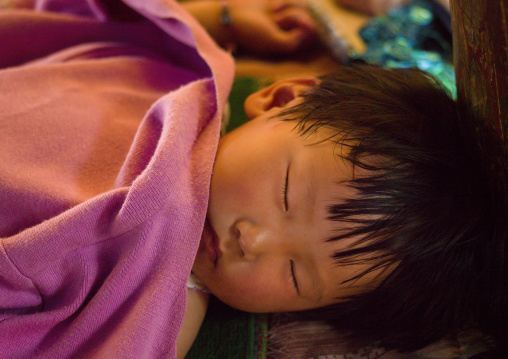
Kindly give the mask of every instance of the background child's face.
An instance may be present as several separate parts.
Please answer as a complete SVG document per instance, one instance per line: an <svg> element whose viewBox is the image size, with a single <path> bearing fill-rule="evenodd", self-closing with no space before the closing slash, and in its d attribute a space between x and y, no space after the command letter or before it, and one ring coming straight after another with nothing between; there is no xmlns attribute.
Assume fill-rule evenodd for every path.
<svg viewBox="0 0 508 359"><path fill-rule="evenodd" d="M301 137L294 129L294 123L269 118L281 109L273 106L254 119L221 139L212 178L210 199L205 229L193 270L215 296L227 304L242 310L257 312L270 312L304 310L323 306L337 302L337 297L355 294L366 289L365 285L372 281L374 274L365 277L355 283L340 284L345 280L365 269L365 265L344 266L338 267L329 256L334 252L352 244L352 239L329 243L325 242L341 224L327 220L327 207L341 198L353 196L351 188L337 182L351 180L352 167L334 154L341 149L330 142L315 144L318 134L308 138Z"/></svg>

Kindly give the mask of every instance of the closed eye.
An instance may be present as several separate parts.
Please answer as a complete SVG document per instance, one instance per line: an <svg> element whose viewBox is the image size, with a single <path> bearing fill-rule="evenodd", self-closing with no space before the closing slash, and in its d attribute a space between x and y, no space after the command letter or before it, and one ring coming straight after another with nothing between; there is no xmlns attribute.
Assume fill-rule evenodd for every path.
<svg viewBox="0 0 508 359"><path fill-rule="evenodd" d="M300 295L299 289L294 270L294 261L292 260L290 260L290 270L293 284L298 294Z"/></svg>
<svg viewBox="0 0 508 359"><path fill-rule="evenodd" d="M284 211L286 211L287 212L289 208L288 209L287 191L288 187L289 169L289 165L288 167L283 185L282 190L283 207Z"/></svg>

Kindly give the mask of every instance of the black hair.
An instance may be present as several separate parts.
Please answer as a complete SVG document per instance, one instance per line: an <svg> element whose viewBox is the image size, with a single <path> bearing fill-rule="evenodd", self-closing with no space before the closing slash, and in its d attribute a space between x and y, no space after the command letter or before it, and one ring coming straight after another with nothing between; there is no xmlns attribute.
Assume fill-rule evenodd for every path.
<svg viewBox="0 0 508 359"><path fill-rule="evenodd" d="M370 267L361 276L377 268L397 264L374 290L345 298L340 303L306 313L306 315L328 322L358 338L381 341L387 347L411 352L473 324L498 337L505 332L508 321L508 302L506 251L507 232L506 150L500 138L490 128L487 121L459 115L457 104L436 80L424 72L416 69L387 70L376 67L355 65L342 68L335 73L322 77L317 85L303 95L303 102L281 113L282 120L297 121L297 128L302 135L309 135L325 127L334 133L327 138L348 149L339 154L357 168L365 169L369 175L351 179L350 185L356 189L357 196L329 206L329 220L349 223L348 229L335 235L329 242L355 236L359 238L355 245L332 255L338 265L368 262Z"/></svg>

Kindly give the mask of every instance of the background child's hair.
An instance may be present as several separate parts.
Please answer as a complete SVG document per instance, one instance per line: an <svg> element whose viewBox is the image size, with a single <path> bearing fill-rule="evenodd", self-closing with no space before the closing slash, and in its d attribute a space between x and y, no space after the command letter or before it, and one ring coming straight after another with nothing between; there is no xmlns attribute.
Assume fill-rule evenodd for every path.
<svg viewBox="0 0 508 359"><path fill-rule="evenodd" d="M486 123L472 118L458 118L456 104L435 79L417 69L389 70L367 66L350 66L321 78L321 83L303 95L304 102L280 114L283 119L297 121L297 128L304 137L322 128L331 129L333 134L327 138L342 146L336 153L369 174L352 180L349 184L358 190L358 197L336 202L329 209L329 219L347 224L348 229L337 233L330 242L357 235L359 245L332 255L338 265L367 261L369 269L357 277L377 268L397 263L396 267L377 288L366 293L346 298L344 302L307 313L311 316L331 323L358 336L382 341L386 346L404 351L415 350L468 325L477 325L493 335L500 334L507 325L507 271L506 264L507 218L506 167L496 159L506 155L503 145Z"/></svg>

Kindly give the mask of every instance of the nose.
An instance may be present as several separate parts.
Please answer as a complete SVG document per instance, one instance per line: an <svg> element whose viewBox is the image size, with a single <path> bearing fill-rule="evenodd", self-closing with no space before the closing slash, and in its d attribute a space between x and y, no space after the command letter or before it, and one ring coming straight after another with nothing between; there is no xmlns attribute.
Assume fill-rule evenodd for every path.
<svg viewBox="0 0 508 359"><path fill-rule="evenodd" d="M267 241L268 231L260 226L247 219L240 219L235 222L234 225L235 234L244 259L247 260L253 260L263 253L267 248Z"/></svg>

